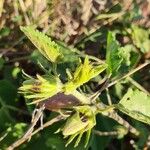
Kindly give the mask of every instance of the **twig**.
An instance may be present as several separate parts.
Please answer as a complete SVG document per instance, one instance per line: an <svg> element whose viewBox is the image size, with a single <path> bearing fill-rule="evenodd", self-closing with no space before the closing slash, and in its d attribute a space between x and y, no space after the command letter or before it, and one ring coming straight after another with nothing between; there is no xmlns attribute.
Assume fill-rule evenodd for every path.
<svg viewBox="0 0 150 150"><path fill-rule="evenodd" d="M67 118L61 115L58 115L58 116L52 119L44 124L42 125L44 126L40 127L33 132L32 132L31 136L35 135L37 133L41 130L43 130L43 128L45 128L55 123L56 122L60 121L61 120L65 119Z"/></svg>
<svg viewBox="0 0 150 150"><path fill-rule="evenodd" d="M90 98L92 101L94 103L101 93L102 91L106 89L109 83L110 77L110 75L106 80L102 87L96 92L92 95L91 96Z"/></svg>
<svg viewBox="0 0 150 150"><path fill-rule="evenodd" d="M106 107L106 105L101 102L102 103L98 103L97 106L96 106L99 111L100 114L101 112L101 114L110 118L111 118L116 121L120 124L127 128L128 130L129 131L135 135L138 136L139 135L139 131L128 123L128 122L118 115L116 111L114 109L115 107L113 105Z"/></svg>
<svg viewBox="0 0 150 150"><path fill-rule="evenodd" d="M20 6L24 16L26 24L29 25L30 25L30 20L26 12L26 10L25 5L23 0L19 0Z"/></svg>
<svg viewBox="0 0 150 150"><path fill-rule="evenodd" d="M139 147L138 146L132 138L130 141L130 143L135 150L139 150ZM144 148L143 150L145 150Z"/></svg>
<svg viewBox="0 0 150 150"><path fill-rule="evenodd" d="M124 15L126 13L124 11L117 13L105 14L101 14L97 16L96 16L95 20L105 19L110 18L113 20L118 18Z"/></svg>
<svg viewBox="0 0 150 150"><path fill-rule="evenodd" d="M1 0L0 3L0 18L1 16L3 11L4 1L5 0Z"/></svg>
<svg viewBox="0 0 150 150"><path fill-rule="evenodd" d="M109 93L109 89L107 87L106 90L106 94L109 106L110 105L112 105L112 101Z"/></svg>
<svg viewBox="0 0 150 150"><path fill-rule="evenodd" d="M60 121L61 120L65 119L65 117L61 115L58 115L58 116L43 124L43 126L41 126L34 131L29 135L29 139L30 138L37 133L47 127L55 123L56 122ZM7 148L6 150L12 150L17 147L20 146L20 145L28 140L28 138L23 138L24 136L23 137L17 141ZM22 139L22 142L20 142L21 139ZM19 144L18 142L19 141Z"/></svg>
<svg viewBox="0 0 150 150"><path fill-rule="evenodd" d="M116 131L111 131L107 132L95 130L93 130L93 133L100 136L114 136L118 135L118 132Z"/></svg>
<svg viewBox="0 0 150 150"><path fill-rule="evenodd" d="M136 87L140 90L144 92L148 95L150 95L150 94L146 89L133 79L130 77L126 78Z"/></svg>
<svg viewBox="0 0 150 150"><path fill-rule="evenodd" d="M124 79L130 76L141 69L150 64L150 62L145 62L145 63L139 66L133 70L126 74L120 78L113 81L107 86L110 87L123 79Z"/></svg>
<svg viewBox="0 0 150 150"><path fill-rule="evenodd" d="M12 150L17 147L23 143L27 140L31 138L31 135L33 131L35 126L42 114L44 109L46 108L43 106L41 107L40 107L38 111L37 112L37 113L33 119L33 122L32 123L26 132L21 138L16 141L11 145L6 149L8 150Z"/></svg>
<svg viewBox="0 0 150 150"><path fill-rule="evenodd" d="M0 143L8 134L8 132L6 133L1 137L0 138Z"/></svg>
<svg viewBox="0 0 150 150"><path fill-rule="evenodd" d="M11 50L13 48L24 40L26 37L24 34L23 36L22 36L13 43L10 48Z"/></svg>
<svg viewBox="0 0 150 150"><path fill-rule="evenodd" d="M110 83L108 83L109 79L109 76L105 83L102 87L101 89L100 89L90 97L95 99L94 100L98 98L102 91L106 89L107 88L111 87L112 86L118 82L130 76L141 69L150 64L150 62L145 62L145 63L139 66L133 70L128 73L124 75L118 79L115 80Z"/></svg>
<svg viewBox="0 0 150 150"><path fill-rule="evenodd" d="M109 111L111 112L106 112L102 113L103 115L108 116L108 117L113 119L119 123L120 124L127 128L130 132L137 136L139 135L139 131L128 123L128 122L121 117L113 110Z"/></svg>

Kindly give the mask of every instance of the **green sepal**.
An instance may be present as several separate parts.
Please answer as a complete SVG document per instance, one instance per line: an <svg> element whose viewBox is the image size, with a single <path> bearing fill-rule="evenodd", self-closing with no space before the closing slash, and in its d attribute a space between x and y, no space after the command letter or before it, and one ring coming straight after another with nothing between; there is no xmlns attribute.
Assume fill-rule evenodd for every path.
<svg viewBox="0 0 150 150"><path fill-rule="evenodd" d="M51 75L43 76L38 75L35 77L37 77L36 79L32 78L33 79L29 79L23 82L23 85L19 88L19 92L24 94L26 96L24 97L33 101L29 104L33 104L39 102L48 98L56 94L61 91L62 85L61 81L59 80L60 79Z"/></svg>
<svg viewBox="0 0 150 150"><path fill-rule="evenodd" d="M107 65L105 64L95 65L94 63L90 62L88 56L85 59L83 64L81 63L76 69L73 75L72 79L71 79L66 83L64 87L64 91L67 93L70 93L82 85L87 82L91 79L95 77L105 70L107 67Z"/></svg>
<svg viewBox="0 0 150 150"><path fill-rule="evenodd" d="M85 106L80 106L74 107L75 111L76 111L75 114L68 118L68 119L63 128L61 129L63 134L65 138L69 137L68 141L67 142L66 146L71 143L74 139L74 138L78 136L78 137L75 143L74 147L78 146L84 133L87 132L86 136L85 147L86 147L90 138L91 131L94 126L95 126L96 122L95 115L96 115L95 111L96 110L91 107L87 105L83 105Z"/></svg>

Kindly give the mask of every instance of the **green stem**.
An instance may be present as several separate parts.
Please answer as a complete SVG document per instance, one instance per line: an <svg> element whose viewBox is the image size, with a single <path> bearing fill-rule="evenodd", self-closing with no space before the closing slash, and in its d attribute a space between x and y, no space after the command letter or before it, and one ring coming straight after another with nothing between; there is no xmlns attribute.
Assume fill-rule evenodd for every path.
<svg viewBox="0 0 150 150"><path fill-rule="evenodd" d="M71 93L71 94L77 98L82 104L91 104L91 103L90 99L76 90Z"/></svg>
<svg viewBox="0 0 150 150"><path fill-rule="evenodd" d="M98 106L97 111L97 113L103 113L108 112L112 112L112 110L116 108L115 107L114 105L107 106L106 104L105 108L102 108Z"/></svg>
<svg viewBox="0 0 150 150"><path fill-rule="evenodd" d="M53 72L55 76L58 76L57 71L57 64L55 63L51 65L53 65Z"/></svg>

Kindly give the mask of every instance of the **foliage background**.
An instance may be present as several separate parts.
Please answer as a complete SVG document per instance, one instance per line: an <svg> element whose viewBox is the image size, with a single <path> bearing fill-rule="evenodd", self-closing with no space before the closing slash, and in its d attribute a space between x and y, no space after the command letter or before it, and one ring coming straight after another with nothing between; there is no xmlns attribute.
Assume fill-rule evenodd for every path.
<svg viewBox="0 0 150 150"><path fill-rule="evenodd" d="M39 30L44 32L56 41L61 41L65 44L76 48L81 52L95 56L101 59L105 59L107 34L110 30L116 34L116 38L122 46L131 45L133 46L138 57L136 60L135 65L141 64L145 61L150 59L150 39L149 41L150 31L149 29L150 25L150 1L130 0L121 1L97 0L72 0L68 1L54 0L38 0L34 1L26 0L1 0L0 3L0 137L8 133L6 137L0 142L0 149L4 149L23 134L30 123L32 111L35 107L26 105L24 97L16 92L24 80L21 70L23 69L26 73L33 76L37 73L41 74L43 73L38 64L39 59L45 66L49 64L47 62L35 49L35 48L23 34L18 27L21 25L28 25L33 24L37 26ZM123 116L127 120L138 129L140 130L142 134L138 139L129 134L123 138L118 140L116 137L110 136L107 137L92 135L89 149L97 150L110 149L137 149L135 148L143 149L146 145L149 133L149 127L142 123ZM59 125L59 123L44 130L33 137L30 142L21 146L20 149L33 149L40 148L44 150L49 149L72 149L72 145L66 148L64 146L66 141L62 139L62 135L54 134ZM148 91L150 91L150 67L148 66L133 75L133 79L139 83ZM97 124L96 129L103 131L111 131L117 123L115 121L99 116L97 119ZM130 83L120 84L120 83L113 87L110 91L112 99L119 99L123 94L126 87L131 86ZM63 67L69 65L74 67L75 57L69 52L68 59L72 58L70 64L65 64L59 69L63 73ZM54 113L46 112L45 115L45 121L53 117ZM83 148L83 143L79 145L78 150ZM89 83L94 88L96 83ZM134 140L135 144L131 144L132 140ZM103 95L105 101L105 92ZM100 80L100 78L94 80Z"/></svg>

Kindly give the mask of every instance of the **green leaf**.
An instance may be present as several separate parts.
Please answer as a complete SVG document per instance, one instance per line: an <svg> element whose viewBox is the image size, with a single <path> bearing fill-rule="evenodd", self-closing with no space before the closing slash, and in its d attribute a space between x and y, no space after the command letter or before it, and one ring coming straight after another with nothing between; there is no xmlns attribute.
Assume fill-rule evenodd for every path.
<svg viewBox="0 0 150 150"><path fill-rule="evenodd" d="M128 72L136 65L139 60L140 56L137 52L134 46L132 45L127 45L123 47L121 47L120 46L119 51L118 53L120 57L121 59L122 57L122 60L120 68L119 67L118 71L117 75L120 75Z"/></svg>
<svg viewBox="0 0 150 150"><path fill-rule="evenodd" d="M39 51L35 50L31 53L30 58L30 60L34 63L39 65L39 63L43 65L41 66L45 66L43 67L48 69L48 70L52 68L52 66L47 59L44 59L46 58L42 55L41 54Z"/></svg>
<svg viewBox="0 0 150 150"><path fill-rule="evenodd" d="M136 143L137 146L141 148L144 148L145 147L145 143L147 142L149 134L150 134L149 130L146 125L141 122L135 121L134 122L134 126L140 133L140 135L137 142Z"/></svg>
<svg viewBox="0 0 150 150"><path fill-rule="evenodd" d="M107 69L107 73L108 75L112 74L113 75L114 73L115 75L118 70L120 66L123 59L120 57L119 52L119 43L116 41L115 36L112 32L108 32L107 41L106 56L106 62L108 65Z"/></svg>
<svg viewBox="0 0 150 150"><path fill-rule="evenodd" d="M10 29L6 27L5 27L1 29L0 30L0 38L3 37L8 36L10 33Z"/></svg>
<svg viewBox="0 0 150 150"><path fill-rule="evenodd" d="M66 44L60 41L56 41L60 48L60 52L64 55L62 56L66 56L62 58L62 62L64 63L68 62L69 63L78 63L79 59L79 55L75 52L74 53L73 48L68 47Z"/></svg>
<svg viewBox="0 0 150 150"><path fill-rule="evenodd" d="M149 51L150 51L150 45L149 32L146 30L137 26L133 25L132 28L132 33L131 33L134 44L139 48L140 48L141 52L145 53Z"/></svg>
<svg viewBox="0 0 150 150"><path fill-rule="evenodd" d="M127 93L124 96L117 106L116 106L119 110L133 118L137 120L145 123L150 124L150 96L147 95L143 92L136 89L136 90L129 89Z"/></svg>
<svg viewBox="0 0 150 150"><path fill-rule="evenodd" d="M1 80L0 83L0 120L1 118L0 125L0 132L4 130L9 127L6 125L13 123L14 123L15 119L14 118L15 113L13 113L13 112L9 110L7 106L10 106L15 107L16 103L15 101L16 99L17 94L17 90L15 86L10 82L7 80Z"/></svg>
<svg viewBox="0 0 150 150"><path fill-rule="evenodd" d="M3 67L4 65L4 61L5 62L3 58L0 58L0 71Z"/></svg>
<svg viewBox="0 0 150 150"><path fill-rule="evenodd" d="M142 12L139 4L135 1L133 1L132 5L132 9L130 11L126 11L126 12L123 17L123 21L122 19L123 23L128 23L129 25L130 22L137 21L143 18Z"/></svg>
<svg viewBox="0 0 150 150"><path fill-rule="evenodd" d="M107 42L107 49L106 58L106 62L108 65L107 69L107 73L108 75L111 74L112 76L112 77L121 75L127 72L133 67L134 67L139 59L140 56L139 55L136 51L134 46L132 45L127 45L123 47L121 47L117 41L116 42L115 35L111 32L108 33Z"/></svg>
<svg viewBox="0 0 150 150"><path fill-rule="evenodd" d="M0 142L0 148L3 149L7 149L8 146L18 139L21 138L27 129L27 124L23 123L14 123L12 124L7 124L7 129L6 129L4 133L8 133L6 137ZM9 125L9 128L8 126Z"/></svg>
<svg viewBox="0 0 150 150"><path fill-rule="evenodd" d="M30 26L26 26L28 27L20 27L20 28L24 33L31 41L38 49L44 57L45 56L49 61L53 62L57 62L62 58L62 54L60 52L60 47L46 35L44 33L40 32L39 31L34 29L34 27Z"/></svg>
<svg viewBox="0 0 150 150"><path fill-rule="evenodd" d="M21 138L24 133L25 128L26 130L27 125L24 123L18 123L14 125L13 129L14 131L12 133L14 137Z"/></svg>
<svg viewBox="0 0 150 150"><path fill-rule="evenodd" d="M10 105L15 106L16 104L15 100L17 96L17 89L15 85L8 80L4 79L5 80L0 80L0 96L5 103L6 105Z"/></svg>
<svg viewBox="0 0 150 150"><path fill-rule="evenodd" d="M101 136L94 134L93 135L91 142L91 146L92 150L106 150L107 146L108 146L112 139L112 136ZM113 127L118 124L114 121L114 120L104 116L98 115L97 114L96 125L95 130L99 130L103 132L104 131L112 131Z"/></svg>
<svg viewBox="0 0 150 150"><path fill-rule="evenodd" d="M76 69L72 79L66 83L65 88L65 92L69 93L73 91L80 86L87 82L91 79L95 77L102 72L107 68L107 65L105 64L97 65L97 66L92 64L89 60L88 57L88 55L85 59L83 64L79 64L81 65Z"/></svg>

